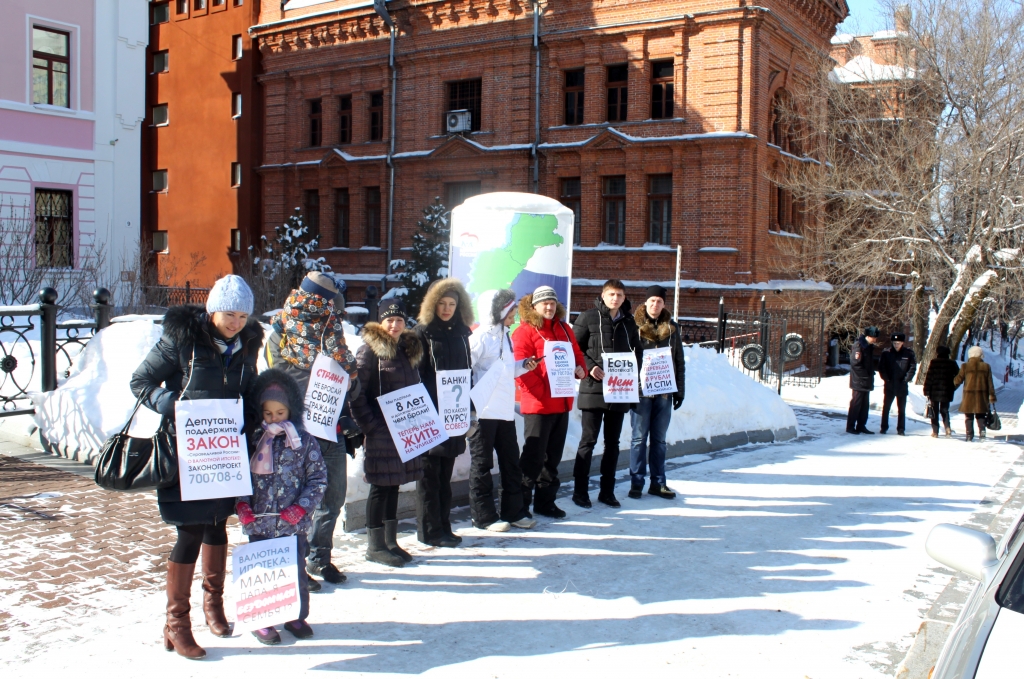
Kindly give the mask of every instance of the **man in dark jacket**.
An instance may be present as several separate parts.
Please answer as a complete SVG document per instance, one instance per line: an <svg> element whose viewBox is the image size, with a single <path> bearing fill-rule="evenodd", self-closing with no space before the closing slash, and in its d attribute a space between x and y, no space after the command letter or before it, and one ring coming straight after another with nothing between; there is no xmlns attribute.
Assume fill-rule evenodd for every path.
<svg viewBox="0 0 1024 679"><path fill-rule="evenodd" d="M875 434L866 428L869 406L869 394L874 388L874 374L876 370L874 358L874 347L879 334L878 328L871 325L850 349L850 387L852 391L852 396L848 416L846 432L852 434Z"/></svg>
<svg viewBox="0 0 1024 679"><path fill-rule="evenodd" d="M917 366L915 354L911 348L905 345L906 337L904 333L894 333L891 337L891 348L882 352L878 371L884 383L884 395L880 433L887 433L889 412L894 399L897 404L898 415L897 424L897 435L905 435L905 414L909 383L915 375Z"/></svg>
<svg viewBox="0 0 1024 679"><path fill-rule="evenodd" d="M614 496L615 474L618 460L620 435L625 413L629 411L631 405L623 403L607 404L603 397L603 354L607 352L634 352L639 343L636 324L630 313L626 300L624 283L612 278L603 285L601 294L593 309L586 310L577 317L573 329L578 344L585 357L587 376L580 382L580 408L582 416L582 433L574 468L575 487L573 497L574 503L585 508L591 507L588 490L592 455L603 420L604 424L604 452L601 463L601 475L599 501L613 507L621 506Z"/></svg>
<svg viewBox="0 0 1024 679"><path fill-rule="evenodd" d="M946 438L951 437L952 432L950 424L949 407L956 389L955 380L960 368L956 362L950 358L951 353L949 348L945 346L939 346L936 350L936 358L932 359L928 366L923 386L923 393L930 402L932 433L932 437L937 437L939 433L939 420L940 414L944 425Z"/></svg>
<svg viewBox="0 0 1024 679"><path fill-rule="evenodd" d="M672 410L676 410L682 405L685 391L685 366L683 349L678 328L664 304L666 293L665 287L655 285L648 288L645 304L638 309L634 316L640 341L636 348L638 365L643 366L644 351L666 348L670 349L676 389L675 393L668 393L652 396L641 393L640 401L631 412L632 437L630 455L631 488L628 497L635 499L641 498L646 473L647 455L649 450L651 473L649 494L672 500L676 494L666 486L665 461L667 446L666 435L672 416ZM647 442L648 435L650 439L649 449Z"/></svg>
<svg viewBox="0 0 1024 679"><path fill-rule="evenodd" d="M267 342L265 358L269 367L279 369L294 378L304 396L307 390L312 366L322 349L350 373L351 381L343 413L348 411L347 403L358 395L359 385L354 359L346 346L342 326L344 299L334 279L320 272L310 272L287 298L283 311L272 320L272 332ZM332 562L333 536L347 492L347 446L343 437L338 442L317 438L328 472L328 486L320 504L312 515L308 537L310 549L305 569L311 575L316 575L333 584L342 584L348 579ZM320 591L321 584L309 577L309 591Z"/></svg>

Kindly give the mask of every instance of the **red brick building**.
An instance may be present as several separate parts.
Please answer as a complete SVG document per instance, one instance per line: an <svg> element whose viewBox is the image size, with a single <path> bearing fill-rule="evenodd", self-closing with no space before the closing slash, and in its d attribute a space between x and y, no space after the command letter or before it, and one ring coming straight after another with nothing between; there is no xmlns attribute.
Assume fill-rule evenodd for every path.
<svg viewBox="0 0 1024 679"><path fill-rule="evenodd" d="M151 2L151 28L147 59L147 120L143 131L142 242L151 252L163 284L205 287L235 268L238 252L259 236L261 227L259 178L255 170L262 156L262 102L256 78L260 59L247 30L258 20L261 0L171 0L167 2Z"/></svg>
<svg viewBox="0 0 1024 679"><path fill-rule="evenodd" d="M385 274L389 244L395 259L410 245L420 211L438 195L451 207L473 193L501 190L534 191L559 199L578 213L573 305L577 309L591 304L590 282L618 276L632 287L675 280L676 245L682 245L683 312L706 313L726 294L732 306L746 305L770 290L812 295L817 285L794 276L784 258L801 257L801 213L768 178L773 168L801 160L772 116L778 100L808 66L808 54L827 54L835 28L849 12L843 0L777 0L746 8L726 0L599 0L534 4L520 0L399 0L386 5L397 26L394 71L389 67L389 30L369 2L294 0L282 6L266 3L251 33L262 54L265 124L262 176L265 233L281 222L298 205L315 218L328 262L355 284ZM468 109L470 130L457 134L446 132L447 112Z"/></svg>

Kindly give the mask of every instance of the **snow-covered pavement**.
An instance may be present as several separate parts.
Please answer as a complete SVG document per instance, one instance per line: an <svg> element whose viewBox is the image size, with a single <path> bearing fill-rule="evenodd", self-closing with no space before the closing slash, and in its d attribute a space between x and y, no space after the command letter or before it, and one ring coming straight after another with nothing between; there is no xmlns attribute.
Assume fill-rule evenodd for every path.
<svg viewBox="0 0 1024 679"><path fill-rule="evenodd" d="M418 556L412 567L390 569L363 561L358 537L340 543L336 556L350 583L311 596L313 640L297 642L285 633L280 647L262 647L250 635L218 640L203 629L196 637L210 655L204 662L185 661L160 649L162 591L137 592L130 604L120 597L105 610L82 619L79 636L24 656L25 643L45 629L14 629L0 648L4 676L101 676L115 669L129 676L294 676L304 674L464 677L585 676L781 677L820 679L891 676L919 625L921 613L950 579L935 572L924 550L925 537L934 523L964 521L1023 450L1017 445L928 438L928 427L912 421L908 437L845 435L845 417L801 409L801 438L785 444L751 446L710 456L692 456L670 461L669 484L681 497L672 502L649 496L630 501L625 474L617 489L623 508L582 510L565 497L559 503L570 515L560 522L541 518L535 530L492 535L460 523L455 529L466 538L461 549L418 549L410 536L401 542Z"/></svg>

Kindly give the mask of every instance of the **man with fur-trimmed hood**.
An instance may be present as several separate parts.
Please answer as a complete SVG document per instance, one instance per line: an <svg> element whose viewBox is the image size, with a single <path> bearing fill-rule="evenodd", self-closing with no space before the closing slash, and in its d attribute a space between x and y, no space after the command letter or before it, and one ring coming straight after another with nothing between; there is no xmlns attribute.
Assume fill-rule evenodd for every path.
<svg viewBox="0 0 1024 679"><path fill-rule="evenodd" d="M516 360L508 329L514 321L516 314L516 295L511 289L482 292L478 299L481 316L480 324L470 337L471 357L473 366L474 400L477 416L468 434L471 458L469 486L471 514L474 526L496 532L508 531L511 526L528 529L536 525L523 505L522 484L523 475L519 464L520 452L515 424L515 377L536 369L540 362L535 358ZM491 473L496 452L501 482L500 514L496 511Z"/></svg>
<svg viewBox="0 0 1024 679"><path fill-rule="evenodd" d="M516 378L520 388L520 410L523 416L525 440L520 463L523 474L523 506L529 510L531 502L538 514L558 519L566 517L566 513L554 503L559 486L558 466L561 462L573 398L552 397L545 362L545 343L551 341L569 342L573 350L576 380L585 377L585 358L578 345L572 329L565 321L566 309L558 300L556 291L551 286L539 286L532 294L523 296L518 304L521 323L512 336L516 362L535 357L539 362L539 367Z"/></svg>
<svg viewBox="0 0 1024 679"><path fill-rule="evenodd" d="M442 371L470 370L472 366L469 339L473 317L472 303L468 293L457 279L445 278L434 282L427 291L421 304L415 331L422 344L424 358L419 367L421 379L439 413L438 384L438 373ZM424 454L424 476L417 484L417 520L419 541L432 546L455 547L461 543L461 538L453 533L450 521L451 495L451 479L455 458L466 451L466 434L450 435L450 439ZM468 400L468 387L463 396Z"/></svg>
<svg viewBox="0 0 1024 679"><path fill-rule="evenodd" d="M685 392L685 360L679 330L665 306L666 289L654 284L647 289L645 303L635 312L634 319L638 329L640 341L636 351L638 364L642 366L645 350L670 348L676 388L674 393L651 396L641 393L640 401L631 412L632 437L630 455L631 488L628 497L635 499L641 498L645 479L648 454L651 468L649 494L668 499L675 499L675 493L666 486L665 461L667 446L666 435L672 416L672 411L681 408Z"/></svg>

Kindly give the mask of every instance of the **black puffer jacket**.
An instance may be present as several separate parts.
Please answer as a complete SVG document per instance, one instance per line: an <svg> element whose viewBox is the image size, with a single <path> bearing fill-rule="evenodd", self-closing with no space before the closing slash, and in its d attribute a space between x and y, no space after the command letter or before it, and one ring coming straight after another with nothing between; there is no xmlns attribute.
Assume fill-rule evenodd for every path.
<svg viewBox="0 0 1024 679"><path fill-rule="evenodd" d="M874 387L874 375L876 371L875 354L875 347L867 341L862 335L850 349L850 387L852 391L871 392Z"/></svg>
<svg viewBox="0 0 1024 679"><path fill-rule="evenodd" d="M638 365L643 366L643 350L671 347L678 399L682 399L685 394L685 361L681 339L677 324L671 320L671 313L666 309L662 309L657 320L652 320L648 314L645 307L641 306L634 315L634 320L637 326L640 341L636 350Z"/></svg>
<svg viewBox="0 0 1024 679"><path fill-rule="evenodd" d="M942 403L948 403L952 402L956 388L954 381L959 372L959 364L950 358L937 357L931 360L928 366L923 387L924 394L928 399Z"/></svg>
<svg viewBox="0 0 1024 679"><path fill-rule="evenodd" d="M609 309L599 297L594 308L586 310L579 315L573 325L573 330L579 346L585 357L587 375L580 383L579 394L579 406L581 410L607 410L626 413L630 408L630 404L624 403L606 404L603 397L602 382L593 378L590 373L594 367L603 367L602 352L635 352L639 344L637 326L632 316L628 299L619 309L619 318L612 322Z"/></svg>
<svg viewBox="0 0 1024 679"><path fill-rule="evenodd" d="M410 330L404 331L398 339L393 338L379 323L367 323L361 332L365 343L356 354L356 367L364 389L351 401L352 413L365 435L364 452L364 474L368 483L380 486L396 486L420 480L423 474L423 458L419 456L403 464L401 460L377 400L380 396L420 382L417 368L422 358L422 346L416 334Z"/></svg>
<svg viewBox="0 0 1024 679"><path fill-rule="evenodd" d="M898 395L907 395L909 384L913 379L917 369L916 356L912 349L905 345L898 352L893 348L885 350L880 357L878 372L885 384L885 388Z"/></svg>
<svg viewBox="0 0 1024 679"><path fill-rule="evenodd" d="M473 323L472 302L460 283L454 279L443 279L433 284L424 297L418 317L419 324L414 328L423 348L423 359L419 366L421 378L436 408L438 408L436 370L460 370L471 369L471 352L469 342L471 331L469 327ZM455 457L467 451L466 435L452 437L427 453L432 456ZM448 293L458 295L458 305L455 313L449 321L442 321L435 313L437 302Z"/></svg>
<svg viewBox="0 0 1024 679"><path fill-rule="evenodd" d="M227 364L214 343L214 330L203 307L194 304L170 308L164 316L162 337L132 376L131 388L136 397L143 397L144 405L173 419L174 403L180 397L190 399L233 399L246 396L257 374L256 362L263 342L263 328L253 317L238 335L242 345L239 353L235 353ZM179 486L157 490L161 516L165 522L174 525L209 524L223 521L234 512L234 498L188 501L181 501ZM248 409L245 414L245 430L249 431L256 413Z"/></svg>

